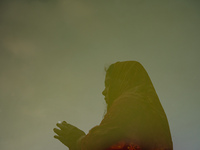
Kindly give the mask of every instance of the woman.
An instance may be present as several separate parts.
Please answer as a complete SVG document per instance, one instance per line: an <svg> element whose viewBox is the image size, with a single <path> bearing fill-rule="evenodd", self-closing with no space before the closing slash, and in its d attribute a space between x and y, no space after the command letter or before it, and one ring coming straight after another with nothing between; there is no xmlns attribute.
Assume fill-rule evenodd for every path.
<svg viewBox="0 0 200 150"><path fill-rule="evenodd" d="M55 133L59 134L55 138L59 139L62 143L69 147L72 150L123 150L127 149L132 150L173 150L172 141L168 123L167 118L156 93L151 81L147 73L140 63L133 61L127 61L123 62L117 62L111 65L106 71L105 86L105 90L101 93L105 96L105 100L107 104L107 112L99 125L91 129L87 135L79 129L65 122L56 125L61 129L54 129Z"/></svg>

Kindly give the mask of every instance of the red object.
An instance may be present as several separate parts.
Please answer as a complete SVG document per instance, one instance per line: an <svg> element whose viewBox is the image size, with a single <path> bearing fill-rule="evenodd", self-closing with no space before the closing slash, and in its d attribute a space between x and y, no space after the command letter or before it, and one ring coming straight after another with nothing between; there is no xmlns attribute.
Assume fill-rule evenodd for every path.
<svg viewBox="0 0 200 150"><path fill-rule="evenodd" d="M128 143L128 144L124 142L120 142L116 144L105 150L142 150L139 145L134 144L132 143Z"/></svg>

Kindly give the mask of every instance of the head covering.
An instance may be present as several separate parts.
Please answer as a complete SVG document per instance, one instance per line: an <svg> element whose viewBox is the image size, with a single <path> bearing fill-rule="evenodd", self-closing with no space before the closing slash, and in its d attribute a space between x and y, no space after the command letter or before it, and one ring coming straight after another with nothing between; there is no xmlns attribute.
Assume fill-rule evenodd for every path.
<svg viewBox="0 0 200 150"><path fill-rule="evenodd" d="M111 65L110 66L107 70L106 77L109 77L111 80L109 84L110 84L109 92L112 97L110 97L110 100L109 105L111 105L115 99L116 99L121 96L123 96L127 94L136 93L144 95L144 94L148 96L148 94L153 93L155 97L156 95L155 90L151 81L146 71L142 65L139 62L135 61L125 61L121 62L117 62ZM154 99L149 99L149 103L150 101L154 101L154 103L160 103L157 97Z"/></svg>
<svg viewBox="0 0 200 150"><path fill-rule="evenodd" d="M143 85L147 86L152 83L151 82L149 77L146 71L140 63L136 61L125 61L121 62L117 62L111 65L110 66L107 71L107 76L110 76L113 80L113 82L120 81L120 87L121 91L124 91L126 89L135 87L139 85Z"/></svg>

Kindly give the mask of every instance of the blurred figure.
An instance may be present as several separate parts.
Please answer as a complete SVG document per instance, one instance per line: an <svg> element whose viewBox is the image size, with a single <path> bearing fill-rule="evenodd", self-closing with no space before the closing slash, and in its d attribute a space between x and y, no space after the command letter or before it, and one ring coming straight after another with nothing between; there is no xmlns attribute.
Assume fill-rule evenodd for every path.
<svg viewBox="0 0 200 150"><path fill-rule="evenodd" d="M71 150L173 150L173 146L169 127L166 115L163 109L155 90L149 77L147 73L140 63L133 61L126 61L124 62L117 62L113 64L106 70L105 87L104 91L101 93L105 96L105 100L107 104L107 112L104 117L100 124L91 129L87 135L81 130L72 125L69 124L64 121L61 123L57 123L57 126L61 129L54 128L54 132L58 135L53 136L64 144Z"/></svg>

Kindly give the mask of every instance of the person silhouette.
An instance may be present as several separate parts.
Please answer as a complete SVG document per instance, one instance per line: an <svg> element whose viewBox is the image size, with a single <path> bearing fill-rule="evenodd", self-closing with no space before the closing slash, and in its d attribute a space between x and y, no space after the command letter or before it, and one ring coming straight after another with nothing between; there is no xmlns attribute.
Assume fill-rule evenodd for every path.
<svg viewBox="0 0 200 150"><path fill-rule="evenodd" d="M103 119L100 124L91 129L87 135L83 131L72 125L64 121L56 124L59 128L54 128L54 132L58 135L53 136L67 146L71 150L173 150L173 145L169 126L166 115L157 95L152 83L146 71L140 63L136 61L124 61L122 62L118 62L111 64L106 71L105 84L105 90L101 93L105 96L105 100L107 104L107 111Z"/></svg>

